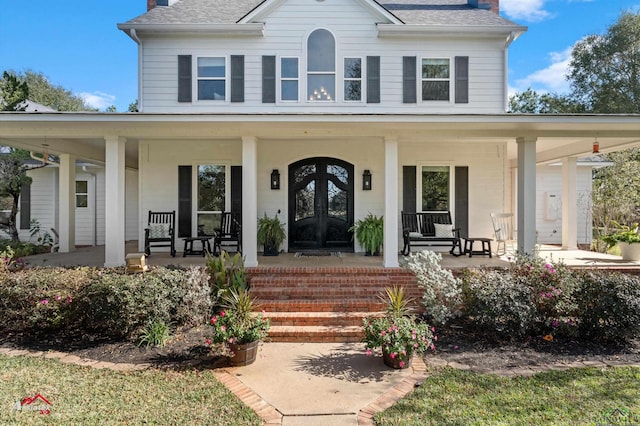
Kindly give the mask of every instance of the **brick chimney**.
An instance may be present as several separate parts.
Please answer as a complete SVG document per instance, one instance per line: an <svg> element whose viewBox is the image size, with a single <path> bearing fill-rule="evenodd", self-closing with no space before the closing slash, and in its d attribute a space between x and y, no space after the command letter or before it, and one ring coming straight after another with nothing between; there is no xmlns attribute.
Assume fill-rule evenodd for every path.
<svg viewBox="0 0 640 426"><path fill-rule="evenodd" d="M147 0L147 11L149 11L154 8L156 7L156 0Z"/></svg>
<svg viewBox="0 0 640 426"><path fill-rule="evenodd" d="M468 4L473 7L490 10L495 14L499 15L499 0L468 0Z"/></svg>

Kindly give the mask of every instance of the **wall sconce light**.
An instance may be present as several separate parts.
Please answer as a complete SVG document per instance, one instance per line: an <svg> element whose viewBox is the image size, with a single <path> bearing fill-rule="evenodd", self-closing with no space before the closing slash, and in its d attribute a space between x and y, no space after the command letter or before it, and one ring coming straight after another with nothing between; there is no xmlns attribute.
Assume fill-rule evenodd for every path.
<svg viewBox="0 0 640 426"><path fill-rule="evenodd" d="M274 190L279 190L280 188L280 175L278 169L273 169L272 173L271 174L271 189Z"/></svg>
<svg viewBox="0 0 640 426"><path fill-rule="evenodd" d="M593 144L593 148L592 153L595 154L599 154L599 143L596 136L594 143Z"/></svg>
<svg viewBox="0 0 640 426"><path fill-rule="evenodd" d="M363 173L363 190L371 190L372 188L372 177L371 173L369 169L365 169Z"/></svg>

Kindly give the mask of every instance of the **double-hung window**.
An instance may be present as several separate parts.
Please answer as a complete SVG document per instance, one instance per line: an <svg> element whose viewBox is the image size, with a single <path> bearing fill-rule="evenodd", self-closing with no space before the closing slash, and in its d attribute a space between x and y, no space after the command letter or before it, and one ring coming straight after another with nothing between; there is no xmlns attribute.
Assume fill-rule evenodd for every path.
<svg viewBox="0 0 640 426"><path fill-rule="evenodd" d="M451 167L447 166L433 165L426 165L421 167L419 186L421 205L421 211L449 211L452 209L451 198L452 189L451 178Z"/></svg>
<svg viewBox="0 0 640 426"><path fill-rule="evenodd" d="M226 193L228 193L227 182L227 167L223 165L206 164L208 165L197 165L197 217L198 235L214 235L214 230L219 227L220 223L221 213L228 209Z"/></svg>
<svg viewBox="0 0 640 426"><path fill-rule="evenodd" d="M335 100L336 62L335 53L335 40L332 34L327 30L323 29L319 29L311 33L307 41L307 99L311 102L331 102Z"/></svg>
<svg viewBox="0 0 640 426"><path fill-rule="evenodd" d="M344 101L362 101L362 58L344 58Z"/></svg>
<svg viewBox="0 0 640 426"><path fill-rule="evenodd" d="M223 57L198 57L197 63L198 100L226 100L226 59Z"/></svg>
<svg viewBox="0 0 640 426"><path fill-rule="evenodd" d="M280 63L281 89L281 101L299 101L299 76L298 57L282 57Z"/></svg>
<svg viewBox="0 0 640 426"><path fill-rule="evenodd" d="M76 207L79 208L88 208L88 181L84 180L77 180L75 183L76 191L75 189Z"/></svg>
<svg viewBox="0 0 640 426"><path fill-rule="evenodd" d="M434 58L423 58L421 70L422 86L422 101L450 101L450 89L451 79L450 60L446 58L442 59Z"/></svg>

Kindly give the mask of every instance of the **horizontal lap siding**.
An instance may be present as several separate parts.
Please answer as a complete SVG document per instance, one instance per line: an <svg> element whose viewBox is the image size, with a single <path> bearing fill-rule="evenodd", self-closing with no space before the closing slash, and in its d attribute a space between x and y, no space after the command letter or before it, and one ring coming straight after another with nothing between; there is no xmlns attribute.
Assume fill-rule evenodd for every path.
<svg viewBox="0 0 640 426"><path fill-rule="evenodd" d="M31 213L30 220L36 219L39 222L41 230L48 232L53 236L49 228L57 228L56 217L56 199L58 196L58 173L57 168L51 167L47 167L30 171L26 174L32 178L31 191ZM21 241L29 241L31 237L29 229L18 230ZM16 217L19 221L20 214ZM18 222L18 229L20 224Z"/></svg>
<svg viewBox="0 0 640 426"><path fill-rule="evenodd" d="M226 112L251 113L288 111L305 112L327 112L327 105L315 106L304 103L261 104L261 55L300 56L301 77L300 94L304 100L304 90L306 37L313 29L326 28L337 37L337 90L342 90L342 57L380 56L381 74L381 104L334 103L329 108L332 112L383 113L504 113L504 65L503 40L495 39L458 38L454 40L443 38L379 38L375 25L382 17L373 15L357 1L317 2L306 0L290 0L275 9L263 20L266 24L264 37L184 37L176 39L162 38L143 40L143 111L148 112ZM177 100L177 57L182 54L197 56L214 56L245 55L245 102L236 104L195 102L179 104ZM469 103L437 102L402 104L402 56L431 57L449 57L453 63L455 56L469 56Z"/></svg>

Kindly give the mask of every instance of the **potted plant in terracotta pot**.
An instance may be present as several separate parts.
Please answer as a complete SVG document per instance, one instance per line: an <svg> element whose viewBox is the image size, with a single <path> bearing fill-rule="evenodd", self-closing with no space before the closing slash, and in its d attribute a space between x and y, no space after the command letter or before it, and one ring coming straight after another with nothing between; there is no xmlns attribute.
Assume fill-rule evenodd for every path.
<svg viewBox="0 0 640 426"><path fill-rule="evenodd" d="M601 237L602 240L610 247L617 245L620 247L621 253L623 260L640 260L640 235L639 231L640 225L636 223L630 226L620 224L614 221L615 231Z"/></svg>
<svg viewBox="0 0 640 426"><path fill-rule="evenodd" d="M214 331L213 335L206 343L223 344L230 353L230 363L235 366L249 365L255 361L259 344L268 334L270 326L270 320L260 313L255 312L255 301L246 288L231 289L223 298L223 309L211 318L210 324Z"/></svg>
<svg viewBox="0 0 640 426"><path fill-rule="evenodd" d="M279 251L280 246L286 238L286 232L284 224L280 221L276 215L272 218L268 217L265 212L264 217L258 220L258 232L257 236L258 244L263 244L263 255L268 256L277 256Z"/></svg>
<svg viewBox="0 0 640 426"><path fill-rule="evenodd" d="M366 347L367 355L371 355L373 350L381 348L384 362L387 366L397 369L402 369L410 366L414 355L419 355L430 349L435 350L433 330L429 325L419 320L412 314L410 304L414 301L406 296L404 287L385 288L386 294L379 297L387 302L387 308L384 316L380 317L371 316L363 320L365 336L363 340Z"/></svg>
<svg viewBox="0 0 640 426"><path fill-rule="evenodd" d="M366 217L356 222L349 230L357 240L361 247L365 248L365 255L369 256L373 255L375 256L379 255L384 239L383 216L378 217L370 213Z"/></svg>

